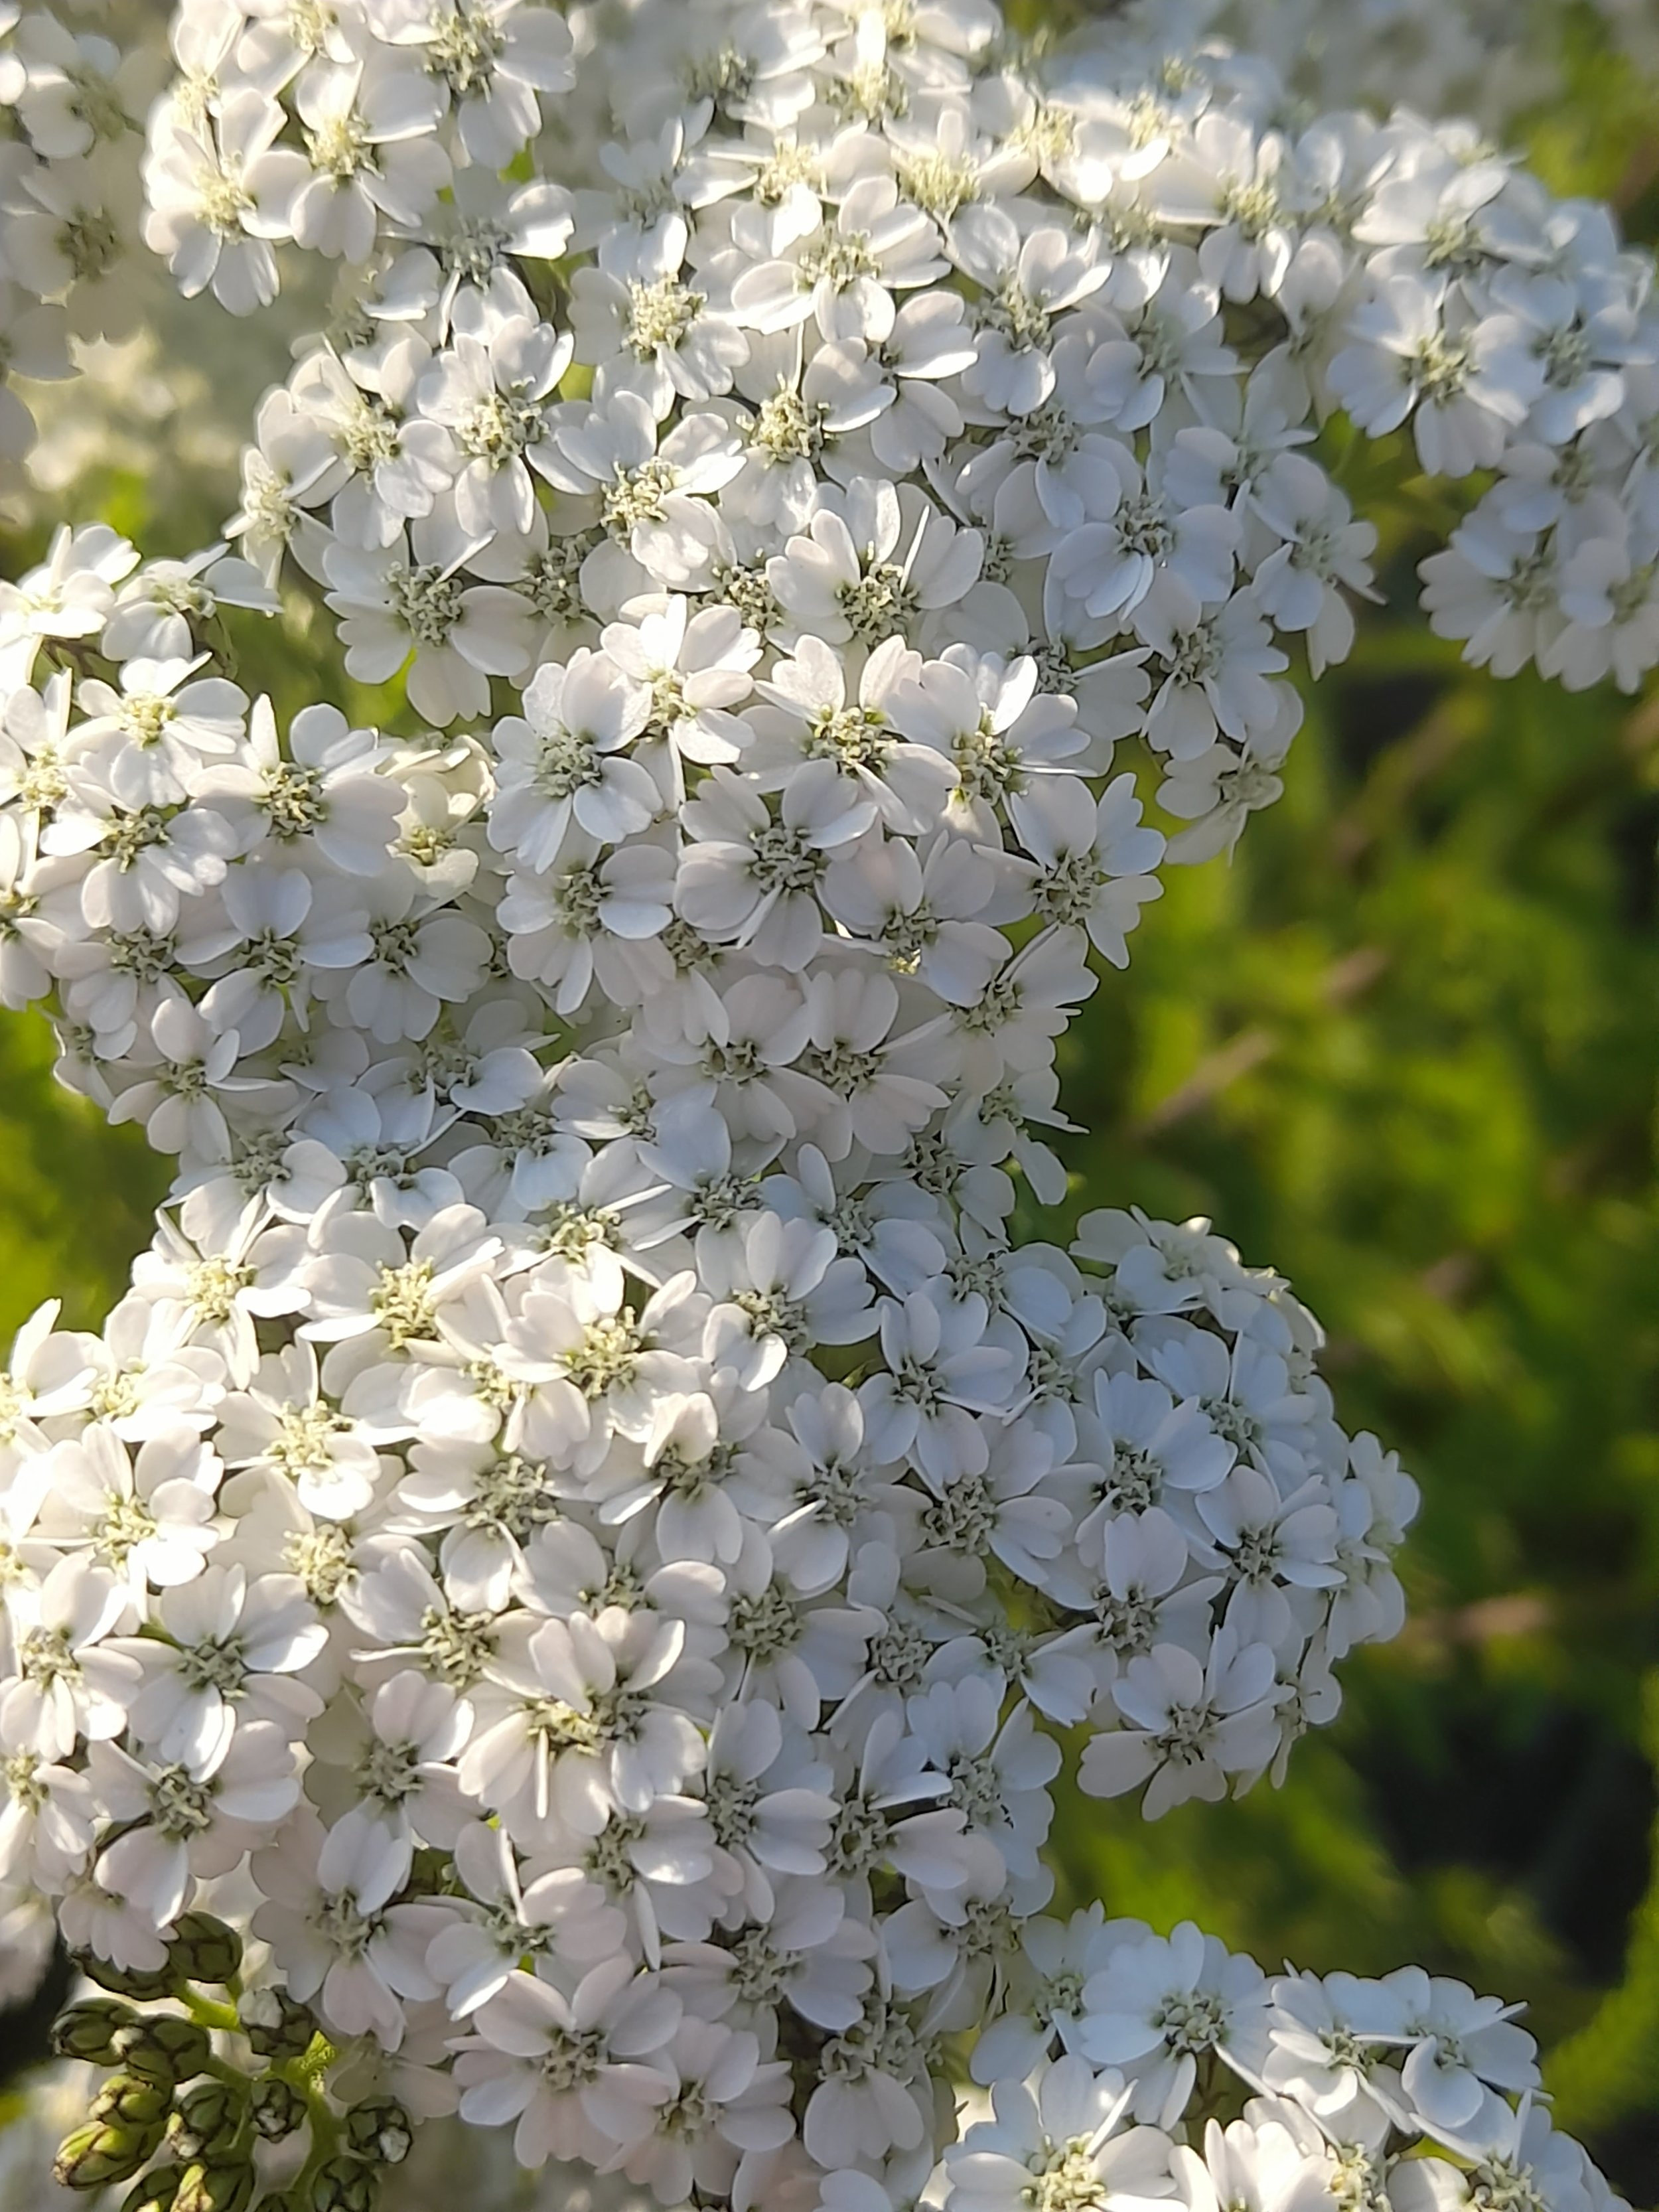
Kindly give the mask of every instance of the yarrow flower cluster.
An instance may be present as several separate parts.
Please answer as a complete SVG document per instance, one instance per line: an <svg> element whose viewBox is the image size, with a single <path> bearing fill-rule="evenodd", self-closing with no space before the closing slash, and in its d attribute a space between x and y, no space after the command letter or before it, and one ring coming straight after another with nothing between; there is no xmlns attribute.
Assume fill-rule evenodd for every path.
<svg viewBox="0 0 1659 2212"><path fill-rule="evenodd" d="M36 434L33 415L12 380L59 380L76 374L72 341L125 335L133 319L132 266L139 250L136 187L145 117L167 72L165 46L123 25L119 41L101 27L9 1L0 10L0 488L8 489Z"/></svg>
<svg viewBox="0 0 1659 2212"><path fill-rule="evenodd" d="M848 2002L856 1956L808 1933L834 1919L823 1891L797 1883L783 1966L792 2008L807 1995L850 2024L823 2041L824 2077L806 2109L807 2157L758 2149L786 2132L789 2061L775 2058L751 1951L692 1942L667 1946L662 1979L647 1991L595 1964L577 1975L507 1973L457 2064L483 2117L512 2128L520 2159L575 2156L630 2112L643 2137L608 2169L639 2185L634 2200L882 2209L899 2202L957 2212L1103 2212L1125 2205L1187 2212L1299 2203L1376 2212L1613 2212L1619 2203L1579 2145L1554 2129L1540 2087L1534 2044L1507 2005L1413 1966L1377 1979L1286 1972L1273 1976L1186 1922L1165 1936L1091 1906L1069 1918L1030 1917L997 1962L1020 2000L974 2044L959 2133L930 2176L935 2115L876 2062L903 2055L919 2085L929 2047L889 1996ZM63 2053L115 2069L60 2161L60 2172L89 2185L119 2170L147 2134L186 2161L152 2169L128 2201L145 2206L234 2204L237 2131L270 2147L320 2123L348 2146L307 2170L313 2184L261 2202L343 2209L374 2201L366 2182L409 2149L407 2110L362 2079L342 2125L328 2120L305 2050L316 2022L309 2007L254 1992L227 2006L198 1986L235 1981L240 1947L222 1922L185 1914L165 1968L150 1980L96 1966L109 1989L183 1996L190 2010L142 2013L123 1997L95 1995L60 2016L54 2039ZM213 2062L209 2022L254 2076L242 2098ZM515 1893L497 1905L535 1929L546 1952L550 1917ZM908 1931L918 1967L940 1940L921 1931ZM814 2134L834 2143L819 2178L810 2163Z"/></svg>
<svg viewBox="0 0 1659 2212"><path fill-rule="evenodd" d="M1126 2196L1207 2209L1304 2187L1350 2206L1592 2212L1606 2189L1548 2129L1529 2042L1497 2002L1409 1972L1380 1985L1264 1978L1193 1930L1046 1918L1050 1789L1074 1740L1083 1789L1161 1811L1279 1774L1298 1735L1335 1712L1339 1662L1401 1625L1393 1558L1417 1498L1391 1454L1338 1425L1307 1310L1203 1222L1096 1211L1063 1243L1030 1233L1062 1198L1056 1045L1176 861L1224 850L1269 799L1298 717L1290 646L1316 675L1347 649L1375 538L1308 448L1333 407L1455 477L1554 453L1637 513L1648 464L1632 440L1655 356L1645 276L1595 211L1554 206L1513 167L1407 116L1282 130L1265 79L1218 53L1178 70L1121 36L1022 58L983 1L645 5L576 20L524 0L186 1L173 31L179 78L149 118L144 234L185 287L255 313L296 248L343 264L343 314L264 402L225 545L152 564L106 526L62 530L45 564L0 593L0 1000L49 1009L65 1079L178 1163L156 1237L101 1334L29 1322L3 1387L0 1879L48 1895L101 1996L59 2025L64 2053L116 2068L59 2170L84 2187L137 2176L133 2212L357 2211L427 2114L511 2129L522 2164L577 2160L680 2203L871 2212L927 2202L1076 2212ZM248 696L210 648L212 617L314 586L337 622L348 677L403 688L416 735ZM966 2036L996 2116L958 2134L952 2082ZM1139 739L1180 831L1167 847L1116 748Z"/></svg>
<svg viewBox="0 0 1659 2212"><path fill-rule="evenodd" d="M1650 77L1659 64L1659 34L1641 0L1594 0L1590 9L1564 9L1550 0L1358 0L1336 13L1316 0L1126 0L1115 14L1171 54L1188 55L1218 37L1254 62L1268 63L1295 97L1313 112L1375 106L1382 100L1428 113L1467 115L1495 137L1512 130L1516 119L1559 102L1573 42L1590 28L1600 45Z"/></svg>

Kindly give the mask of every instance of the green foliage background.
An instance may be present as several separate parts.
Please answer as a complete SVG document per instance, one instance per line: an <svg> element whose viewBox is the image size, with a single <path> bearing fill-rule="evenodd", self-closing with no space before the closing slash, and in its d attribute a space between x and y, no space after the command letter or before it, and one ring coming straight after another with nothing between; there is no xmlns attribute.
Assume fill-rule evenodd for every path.
<svg viewBox="0 0 1659 2212"><path fill-rule="evenodd" d="M1385 608L1366 621L1354 660L1312 694L1280 806L1253 821L1236 860L1180 873L1066 1043L1066 1102L1091 1133L1072 1145L1073 1206L1135 1201L1163 1215L1211 1214L1251 1259L1283 1269L1326 1322L1341 1414L1401 1448L1425 1494L1407 1564L1412 1623L1397 1645L1349 1662L1340 1722L1299 1747L1286 1788L1145 1826L1117 1807L1066 1806L1055 1836L1064 1891L1165 1925L1190 1916L1266 1960L1376 1972L1411 1959L1528 2002L1559 2110L1638 2204L1659 2201L1659 1861L1651 1847L1659 1728L1659 1209L1654 1155L1659 1044L1659 702L1487 682L1425 635L1412 605L1414 562L1451 520L1398 454L1380 457L1369 494L1385 496ZM143 1146L54 1088L44 1024L13 1017L0 1025L0 1331L55 1294L72 1322L91 1324L118 1291L162 1179ZM1655 93L1606 50L1589 16L1574 21L1559 97L1519 135L1557 189L1613 197L1633 237L1659 236ZM167 471L97 485L95 507L158 553L204 543L219 513L190 513ZM325 630L299 611L277 630L239 627L244 681L297 705L323 665ZM39 546L9 542L0 561L14 574Z"/></svg>

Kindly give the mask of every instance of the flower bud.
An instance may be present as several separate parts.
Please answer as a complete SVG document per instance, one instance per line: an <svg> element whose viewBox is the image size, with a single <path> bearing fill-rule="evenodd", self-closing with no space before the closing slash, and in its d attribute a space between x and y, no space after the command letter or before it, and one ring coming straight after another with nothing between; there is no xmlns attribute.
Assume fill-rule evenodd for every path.
<svg viewBox="0 0 1659 2212"><path fill-rule="evenodd" d="M169 2088L203 2072L211 2055L211 2042L205 2030L194 2022L174 2015L153 2015L147 2018L134 2017L121 2026L112 2039L115 2053L128 2071Z"/></svg>
<svg viewBox="0 0 1659 2212"><path fill-rule="evenodd" d="M88 2190L129 2180L142 2169L161 2142L161 2126L138 2128L91 2118L63 2139L54 2164L52 2175L61 2187Z"/></svg>
<svg viewBox="0 0 1659 2212"><path fill-rule="evenodd" d="M304 2057L319 2029L314 2012L279 1988L266 1987L245 1993L238 2002L239 2022L255 2054L265 2061L276 2062Z"/></svg>
<svg viewBox="0 0 1659 2212"><path fill-rule="evenodd" d="M51 2029L51 2047L58 2056L96 2063L112 2063L118 2053L113 2039L116 2031L139 2020L131 2006L115 1997L88 1999L71 2005L58 2014Z"/></svg>
<svg viewBox="0 0 1659 2212"><path fill-rule="evenodd" d="M171 2084L158 2084L137 2074L121 2071L111 2075L100 2087L91 2105L89 2116L94 2121L115 2123L138 2129L158 2128L166 2121L172 2100Z"/></svg>
<svg viewBox="0 0 1659 2212"><path fill-rule="evenodd" d="M349 2157L334 2157L321 2167L312 2182L309 2212L374 2212L380 2196L380 2176L377 2168Z"/></svg>
<svg viewBox="0 0 1659 2212"><path fill-rule="evenodd" d="M184 2172L184 2167L170 2163L154 2167L139 2180L122 2202L119 2212L172 2212Z"/></svg>
<svg viewBox="0 0 1659 2212"><path fill-rule="evenodd" d="M176 1923L176 1933L167 1947L169 1964L179 1975L191 1981L222 1984L230 1981L240 1970L243 1954L242 1942L235 1931L222 1920L205 1911L192 1911L180 1913Z"/></svg>
<svg viewBox="0 0 1659 2212"><path fill-rule="evenodd" d="M307 2107L305 2097L288 2081L272 2075L254 2081L250 2094L250 2110L253 2126L262 2136L270 2141L281 2140L298 2129L305 2122Z"/></svg>
<svg viewBox="0 0 1659 2212"><path fill-rule="evenodd" d="M256 2184L255 2170L250 2159L232 2161L194 2161L186 2168L173 2201L173 2212L245 2212L251 2202Z"/></svg>
<svg viewBox="0 0 1659 2212"><path fill-rule="evenodd" d="M346 2113L343 2126L343 2148L352 2154L385 2166L398 2164L407 2156L412 2142L413 2125L404 2108L391 2098L380 2097L366 2100Z"/></svg>
<svg viewBox="0 0 1659 2212"><path fill-rule="evenodd" d="M176 2154L187 2160L208 2159L229 2150L240 2124L245 2098L229 2084L212 2079L198 2082L180 2097L168 2127L168 2143Z"/></svg>
<svg viewBox="0 0 1659 2212"><path fill-rule="evenodd" d="M170 1964L156 1969L126 1968L89 1954L76 1954L74 1958L75 1966L99 1986L118 1996L148 2002L178 1995L179 1978Z"/></svg>

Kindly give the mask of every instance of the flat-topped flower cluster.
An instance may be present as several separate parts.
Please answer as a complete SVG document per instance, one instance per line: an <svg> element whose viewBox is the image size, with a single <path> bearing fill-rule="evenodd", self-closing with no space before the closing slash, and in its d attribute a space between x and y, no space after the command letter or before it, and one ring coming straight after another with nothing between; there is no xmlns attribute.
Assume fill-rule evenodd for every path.
<svg viewBox="0 0 1659 2212"><path fill-rule="evenodd" d="M125 336L134 319L132 264L139 253L137 172L145 117L167 75L167 53L161 40L137 35L137 24L82 27L44 9L28 10L9 0L0 9L0 487L8 491L36 435L33 415L13 380L55 382L74 375L73 340Z"/></svg>
<svg viewBox="0 0 1659 2212"><path fill-rule="evenodd" d="M545 8L330 10L327 38L204 1L185 11L187 73L151 125L149 235L182 276L246 307L276 286L275 235L344 263L341 323L263 410L238 523L249 551L272 565L284 549L328 587L354 671L377 681L413 648L412 697L435 723L482 712L488 680L567 655L643 591L732 607L764 642L946 644L1035 655L1048 692L1075 692L1092 735L1144 734L1164 768L1161 803L1186 821L1181 858L1231 842L1249 806L1269 800L1300 710L1282 672L1299 637L1314 674L1346 653L1375 534L1304 448L1334 408L1370 436L1409 426L1425 470L1498 477L1425 576L1435 623L1504 674L1532 659L1571 684L1636 680L1657 658L1651 424L1659 389L1649 264L1622 250L1605 210L1559 202L1466 128L1339 112L1292 131L1271 76L1219 51L1187 59L1110 31L1026 63L988 8L638 9L596 45L574 102L562 22ZM528 136L532 179L495 169Z"/></svg>
<svg viewBox="0 0 1659 2212"><path fill-rule="evenodd" d="M1538 2106L1531 2045L1495 2002L1410 1973L1382 1986L1265 1980L1196 1933L1046 1919L1051 1790L1070 1746L1085 1790L1165 1808L1248 1785L1337 1708L1336 1664L1401 1625L1393 1559L1417 1492L1376 1440L1339 1427L1306 1309L1209 1228L1103 1209L1056 1243L1059 1039L1177 861L1220 851L1268 799L1299 715L1290 648L1316 674L1346 651L1376 535L1307 449L1334 405L1452 477L1498 470L1468 533L1524 488L1556 605L1528 635L1575 680L1601 654L1644 666L1640 621L1570 610L1572 564L1647 512L1648 277L1597 211L1564 207L1455 131L1344 115L1287 136L1266 78L1218 52L1180 69L1109 36L1037 60L981 4L646 5L576 18L516 0L186 1L173 23L179 82L149 118L145 232L185 287L254 313L296 248L344 265L343 312L263 404L228 546L151 564L106 526L62 530L41 567L0 590L0 999L50 1010L67 1080L178 1162L157 1236L101 1334L29 1323L3 1392L0 1875L58 1896L64 1934L114 1995L70 2016L64 2048L118 2067L62 2167L84 2185L140 2173L135 2209L235 2212L266 2187L319 2212L366 2203L415 2112L513 2125L524 2163L576 2160L684 2201L878 2212L925 2191L1071 2212L1127 2196L1231 2206L1284 2185L1356 2208L1453 2202L1589 2212L1606 2194ZM321 699L281 714L209 651L210 622L315 586L338 622L348 678L404 686L382 731ZM997 2111L954 2148L953 2078L968 2035ZM1128 741L1158 763L1173 843L1145 822ZM1446 622L1474 538L1430 567Z"/></svg>
<svg viewBox="0 0 1659 2212"><path fill-rule="evenodd" d="M661 1979L649 1992L597 1965L562 1980L544 1961L483 1998L456 2068L478 2117L503 2129L525 2164L551 2165L548 2202L564 2188L619 2207L690 2202L867 2212L919 2203L951 2212L1085 2212L1119 2205L1182 2212L1295 2203L1328 2212L1616 2212L1619 2203L1578 2144L1554 2130L1540 2086L1535 2045L1506 2005L1413 1967L1376 1979L1262 1970L1186 1922L1164 1936L1094 1906L1062 1920L1030 1917L1005 1963L1020 2002L971 2045L972 2081L940 2164L927 2172L939 2118L836 2067L808 2104L806 2133L831 2142L826 2172L788 2143L791 2063L771 2033L771 2006L742 1972L751 1955L713 1944L672 1944ZM79 2186L95 2185L148 2126L172 2153L126 2199L135 2208L243 2205L258 2185L234 2150L239 2126L275 2164L286 2136L308 2122L337 2148L261 2205L360 2212L411 2145L410 2113L360 2066L329 2083L349 2099L343 2125L321 2111L311 2008L259 1990L219 2004L191 1984L235 1982L240 1950L225 1925L193 1913L171 1947L173 1993L194 2013L138 2011L123 1998L95 1995L61 2015L55 2038L64 2053L112 2067L89 2122L66 2142L58 2170ZM829 2006L836 1961L793 1961L791 2004L811 1986ZM600 2176L583 2179L581 2158L632 2123ZM407 2064L381 2069L398 2086L434 2087ZM876 2152L896 2134L915 2149Z"/></svg>

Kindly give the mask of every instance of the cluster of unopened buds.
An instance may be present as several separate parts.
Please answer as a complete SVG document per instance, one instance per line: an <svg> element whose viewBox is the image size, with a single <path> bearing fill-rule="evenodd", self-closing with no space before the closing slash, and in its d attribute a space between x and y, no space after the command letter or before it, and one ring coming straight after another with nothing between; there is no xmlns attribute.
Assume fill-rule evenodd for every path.
<svg viewBox="0 0 1659 2212"><path fill-rule="evenodd" d="M342 314L264 401L227 543L163 563L92 524L0 595L0 999L50 1010L65 1079L178 1162L172 1200L102 1333L28 1323L1 1396L0 1878L56 1899L64 1936L105 1991L65 2017L64 2052L118 2069L59 2164L77 2186L135 2179L131 2212L358 2211L419 2118L512 2127L521 2162L580 2161L679 2206L1071 2212L1137 2198L1228 2209L1305 2187L1352 2211L1594 2212L1606 2188L1549 2125L1529 2042L1498 2002L1425 1977L1270 1980L1194 1930L1045 1917L1050 1786L1079 1735L1082 1788L1161 1811L1271 1775L1339 1702L1334 1666L1401 1620L1392 1559L1417 1497L1390 1454L1337 1425L1307 1310L1209 1228L1103 1209L1059 1237L1057 1042L1176 862L1222 851L1272 797L1298 716L1292 649L1316 676L1347 650L1375 535L1308 449L1339 405L1359 434L1409 427L1425 467L1498 479L1428 575L1434 614L1484 659L1634 678L1658 653L1632 592L1656 506L1644 421L1659 354L1645 264L1458 131L1344 113L1285 136L1263 75L1215 50L1179 68L1110 33L1024 58L982 1L604 6L574 20L521 0L185 1L173 28L179 79L149 120L144 234L190 290L253 313L298 252L343 264ZM315 592L398 733L247 695L217 648L226 624ZM1134 760L1152 757L1173 841L1144 821ZM994 2103L955 2142L963 2068Z"/></svg>

